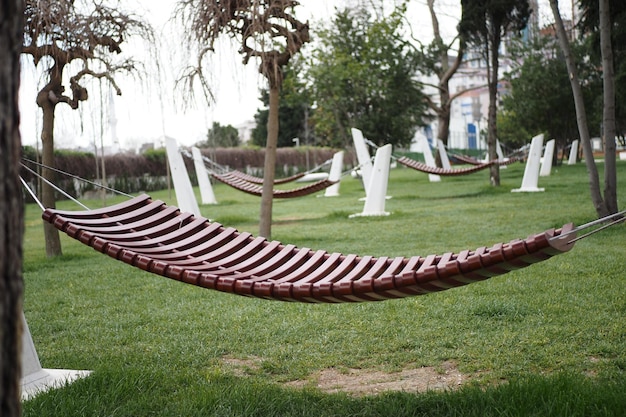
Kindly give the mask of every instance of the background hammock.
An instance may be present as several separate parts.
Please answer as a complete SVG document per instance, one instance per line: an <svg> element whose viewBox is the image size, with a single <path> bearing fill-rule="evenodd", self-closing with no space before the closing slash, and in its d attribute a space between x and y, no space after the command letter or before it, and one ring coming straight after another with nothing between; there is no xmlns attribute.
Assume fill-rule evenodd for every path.
<svg viewBox="0 0 626 417"><path fill-rule="evenodd" d="M244 181L255 184L263 184L264 179L262 177L258 177L239 171L235 170L228 173L233 177L237 177ZM284 184L295 181L304 177L308 173L304 172L301 172L288 177L275 179L273 183L277 185Z"/></svg>
<svg viewBox="0 0 626 417"><path fill-rule="evenodd" d="M397 162L409 168L425 173L444 176L450 176L465 175L474 173L490 167L495 164L501 165L507 165L516 161L516 159L504 160L496 160L477 164L473 164L469 167L454 169L446 169L438 167L433 167L421 162L412 159L405 156L403 156L396 159Z"/></svg>
<svg viewBox="0 0 626 417"><path fill-rule="evenodd" d="M66 211L45 209L43 218L68 235L91 247L116 259L146 271L198 286L240 295L287 301L336 303L345 302L378 301L419 295L439 291L480 281L540 262L573 248L575 232L571 224L528 237L477 249L439 255L404 257L375 257L317 251L256 237L188 213L181 213L177 208L152 199L147 195L141 195L123 203L92 211Z"/></svg>
<svg viewBox="0 0 626 417"><path fill-rule="evenodd" d="M231 170L205 156L200 154L206 169L212 175L227 175L230 177L237 177L244 181L255 184L263 184L264 178L251 175L238 170ZM317 166L310 170L282 178L275 178L273 182L275 185L284 184L296 181L304 177L320 170L331 163L332 159ZM189 152L181 148L180 153L193 161L193 155Z"/></svg>
<svg viewBox="0 0 626 417"><path fill-rule="evenodd" d="M219 174L212 172L209 174L215 179L229 186L252 195L261 196L262 194L262 186L256 183L249 182L243 179L239 174L235 174L231 172L223 174ZM336 184L336 181L332 181L328 179L324 179L301 187L287 190L277 189L273 189L273 198L296 198L312 194L318 192Z"/></svg>

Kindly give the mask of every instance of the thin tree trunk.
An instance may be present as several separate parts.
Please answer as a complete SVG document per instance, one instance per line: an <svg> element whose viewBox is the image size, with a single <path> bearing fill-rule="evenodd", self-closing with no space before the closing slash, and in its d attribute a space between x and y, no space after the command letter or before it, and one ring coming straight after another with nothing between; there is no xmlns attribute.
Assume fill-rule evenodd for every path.
<svg viewBox="0 0 626 417"><path fill-rule="evenodd" d="M611 40L611 22L609 10L609 0L599 0L599 13L600 35L603 75L603 118L604 152L605 165L604 176L604 202L609 213L618 213L617 194L616 153L616 145L615 141L616 133L615 110L615 83L614 64Z"/></svg>
<svg viewBox="0 0 626 417"><path fill-rule="evenodd" d="M46 167L55 167L54 158L54 114L55 106L50 102L48 98L41 95L47 95L46 89L39 93L38 101L39 105L43 112L42 135L41 133L42 145L42 166L43 164L42 177L52 183L56 183L56 177L54 172ZM43 222L46 253L47 257L54 257L62 255L62 250L58 230L52 225L47 222ZM47 208L55 208L55 190L45 181L42 185L42 204Z"/></svg>
<svg viewBox="0 0 626 417"><path fill-rule="evenodd" d="M20 76L20 57L23 35L23 2L19 0L8 0L0 2L0 64L0 180L2 184L0 188L0 283L0 417L18 417L21 413L21 401L20 397L22 324L21 317L23 306L22 248L24 221L23 197L19 177L21 150L19 123L18 96Z"/></svg>
<svg viewBox="0 0 626 417"><path fill-rule="evenodd" d="M599 180L598 171L593 156L583 96L576 66L572 56L568 39L560 14L557 0L550 0L550 4L555 21L555 25L559 42L564 55L567 67L575 105L579 133L586 165L589 177L591 198L598 217L603 217L609 214L601 194Z"/></svg>
<svg viewBox="0 0 626 417"><path fill-rule="evenodd" d="M270 82L269 101L268 129L264 166L264 176L261 203L259 231L259 235L268 239L271 238L272 208L273 202L273 193L275 173L275 166L279 124L280 87L275 84L277 83Z"/></svg>
<svg viewBox="0 0 626 417"><path fill-rule="evenodd" d="M489 95L488 118L488 137L487 141L488 149L488 160L492 161L497 159L497 94L499 63L499 56L498 51L500 44L499 32L490 34L489 48L490 52L489 58L491 62L488 68L488 73L489 77L488 84ZM490 184L493 186L500 186L500 173L498 164L494 164L490 166ZM493 27L491 30L495 30Z"/></svg>
<svg viewBox="0 0 626 417"><path fill-rule="evenodd" d="M439 79L438 87L439 93L439 108L434 109L437 115L437 138L447 146L449 141L449 129L451 114L451 104L449 82L460 66L462 61L464 46L462 40L459 45L459 49L454 63L450 67L448 49L443 50L439 58L440 60L441 68L437 75ZM435 0L428 0L427 3L431 18L435 42L437 42L442 46L444 46L440 31L440 27L437 16L434 9ZM441 158L438 152L436 162L441 168Z"/></svg>

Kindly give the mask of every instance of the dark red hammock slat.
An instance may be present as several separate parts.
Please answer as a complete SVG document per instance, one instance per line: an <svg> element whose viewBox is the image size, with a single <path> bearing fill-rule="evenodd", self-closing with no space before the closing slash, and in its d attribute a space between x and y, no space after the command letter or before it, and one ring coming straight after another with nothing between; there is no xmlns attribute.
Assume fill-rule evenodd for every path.
<svg viewBox="0 0 626 417"><path fill-rule="evenodd" d="M143 195L120 204L92 211L63 211L51 209L45 210L42 217L63 232L85 244L116 259L146 271L198 286L240 295L287 301L336 303L347 302L379 301L431 293L480 281L540 262L570 250L573 246L574 232L560 238L557 237L574 229L572 224L528 237L477 249L439 255L388 258L331 253L288 245L243 233L200 217L195 217Z"/></svg>
<svg viewBox="0 0 626 417"><path fill-rule="evenodd" d="M256 184L263 184L263 178L258 177L250 175L240 171L230 171L229 174L233 176L237 177L245 181ZM299 173L288 177L275 179L273 184L283 184L295 181L302 178L307 174L304 173Z"/></svg>
<svg viewBox="0 0 626 417"><path fill-rule="evenodd" d="M273 189L273 198L293 198L305 196L324 190L337 182L328 179L324 179L298 188L285 190L281 189ZM244 180L237 175L233 175L232 173L220 174L212 173L212 177L225 184L234 188L252 195L258 196L262 196L262 186Z"/></svg>

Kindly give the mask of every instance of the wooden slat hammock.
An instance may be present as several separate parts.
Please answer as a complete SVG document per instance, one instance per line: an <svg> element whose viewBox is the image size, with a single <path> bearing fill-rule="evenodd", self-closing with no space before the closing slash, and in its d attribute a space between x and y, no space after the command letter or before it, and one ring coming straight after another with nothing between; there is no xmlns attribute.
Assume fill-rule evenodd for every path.
<svg viewBox="0 0 626 417"><path fill-rule="evenodd" d="M146 271L197 286L240 295L286 301L331 303L377 301L427 294L480 281L540 262L573 248L575 231L571 223L556 230L552 229L528 237L477 249L439 255L404 257L377 257L325 252L266 240L179 210L142 194L123 203L92 211L65 211L45 209L43 218L68 235L91 247L116 259Z"/></svg>
<svg viewBox="0 0 626 417"><path fill-rule="evenodd" d="M473 165L480 165L484 163L484 162L478 160L470 156L458 154L453 154L452 157L463 163Z"/></svg>
<svg viewBox="0 0 626 417"><path fill-rule="evenodd" d="M208 171L217 175L227 174L234 177L237 177L245 181L255 184L263 184L265 178L251 175L238 170L230 170L226 167L221 165L202 154L202 159ZM293 182L306 176L307 175L320 169L332 161L330 160L306 172L302 172L283 178L275 178L273 182L276 185L285 184ZM181 154L193 160L193 155L187 151L181 149Z"/></svg>
<svg viewBox="0 0 626 417"><path fill-rule="evenodd" d="M446 169L438 167L432 167L426 164L404 156L396 159L397 162L409 168L411 168L421 172L443 176L457 176L471 174L487 168L495 164L502 165L512 164L515 160L513 159L504 161L496 160L473 165L467 167L455 169Z"/></svg>
<svg viewBox="0 0 626 417"><path fill-rule="evenodd" d="M229 171L229 174L235 177L237 177L247 182L255 184L263 184L264 179L262 177L258 177L236 170L232 170L234 171ZM304 177L306 174L305 172L301 172L288 177L274 179L274 184L278 185L279 184L284 184L295 181Z"/></svg>
<svg viewBox="0 0 626 417"><path fill-rule="evenodd" d="M229 186L252 195L261 196L262 194L262 186L258 184L246 181L240 175L230 172L225 174L211 173L211 176L217 180ZM300 187L291 189L273 189L273 198L292 198L301 197L315 193L325 189L336 183L337 182L325 179Z"/></svg>

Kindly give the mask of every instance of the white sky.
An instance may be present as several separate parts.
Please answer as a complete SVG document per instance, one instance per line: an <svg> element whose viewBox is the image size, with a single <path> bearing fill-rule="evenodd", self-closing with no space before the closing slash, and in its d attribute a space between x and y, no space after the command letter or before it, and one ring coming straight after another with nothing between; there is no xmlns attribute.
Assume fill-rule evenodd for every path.
<svg viewBox="0 0 626 417"><path fill-rule="evenodd" d="M113 97L116 125L116 140L111 133L108 122L110 115L110 96L105 83L100 97L100 84L96 82L88 86L90 97L88 101L80 103L80 110L72 110L66 105L57 105L56 116L55 143L57 147L66 148L77 146L87 147L94 143L109 146L117 140L121 148L134 148L143 142L151 142L165 134L175 138L183 145L191 145L203 139L209 127L216 121L223 125L231 124L236 127L251 119L262 104L258 99L259 88L265 85L257 70L257 63L251 61L246 67L241 62L241 57L225 42L219 46L211 70L211 85L217 101L208 107L200 91L196 96L195 105L184 107L181 92L175 90L175 80L181 70L180 42L167 22L174 8L175 0L139 0L135 2L123 2L125 7L135 6L160 34L158 47L161 58L163 79L159 82L158 77L150 76L142 80L125 78L118 81L123 95ZM30 63L22 72L22 85L20 101L22 124L22 143L34 146L40 134L41 126L41 113L34 103L37 90L37 81ZM302 20L309 19L313 31L316 20L327 19L332 15L336 5L346 5L351 1L313 0L302 0L296 15ZM427 44L432 39L432 28L425 0L411 0L408 16L415 35ZM451 39L460 15L460 0L436 0L441 28L444 37ZM141 46L126 45L126 50L136 48L140 55L146 49ZM172 58L169 51L175 51L178 55ZM387 0L391 7L394 0ZM155 71L146 66L149 73ZM541 5L545 16L545 7ZM563 10L563 15L570 14ZM572 0L560 1L568 3Z"/></svg>

